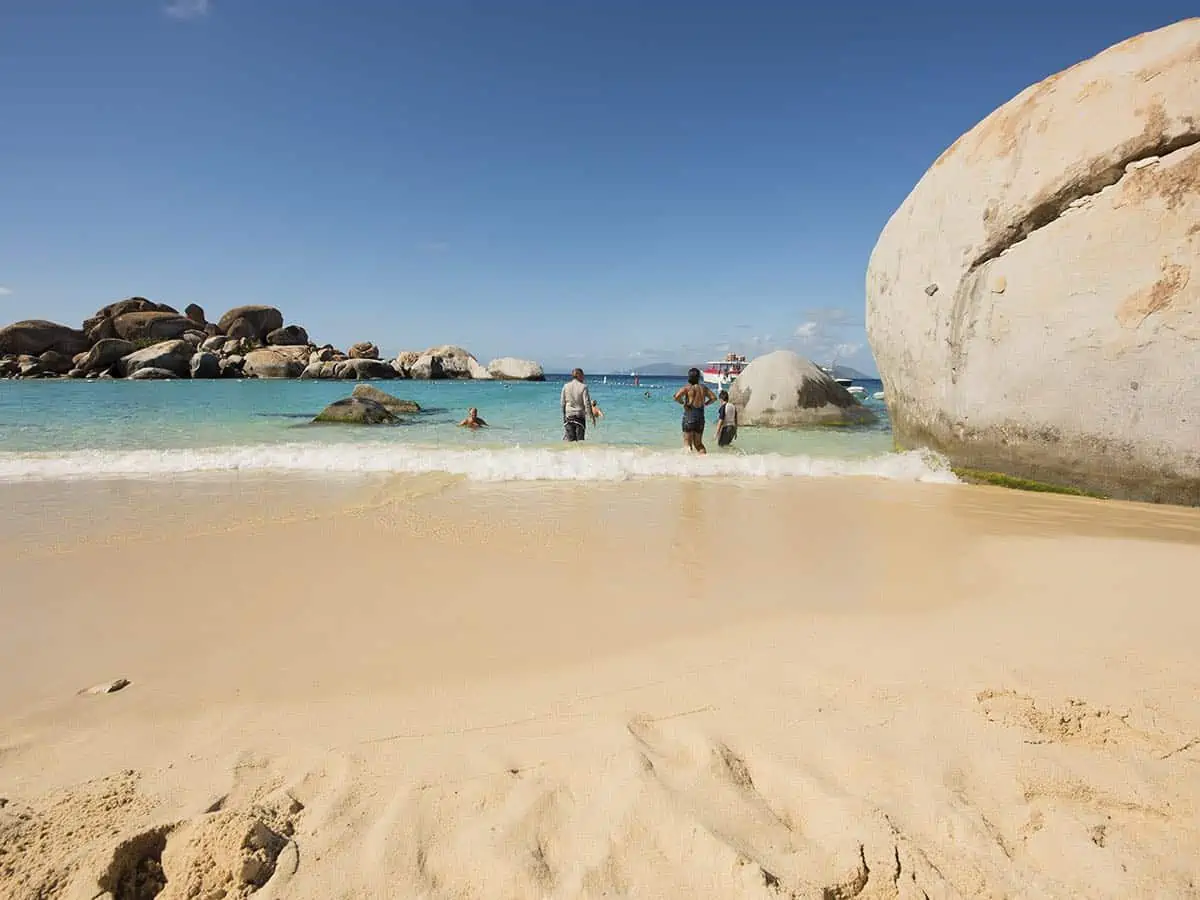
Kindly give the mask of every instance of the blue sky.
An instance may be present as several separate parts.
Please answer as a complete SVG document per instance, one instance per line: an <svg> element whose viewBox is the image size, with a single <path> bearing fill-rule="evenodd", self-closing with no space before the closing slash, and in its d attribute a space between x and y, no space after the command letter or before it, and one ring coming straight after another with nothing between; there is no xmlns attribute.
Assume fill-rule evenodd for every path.
<svg viewBox="0 0 1200 900"><path fill-rule="evenodd" d="M752 353L783 346L873 370L862 327L864 270L879 230L935 157L960 134L1024 87L1126 37L1194 14L1194 1L1122 3L842 3L585 0L172 0L3 0L0 23L0 320L38 317L76 323L106 302L136 294L177 305L199 302L213 319L233 304L270 302L321 341L375 340L388 350L458 342L483 357L514 355L540 359L552 369L622 370L653 361L698 362L729 346Z"/></svg>

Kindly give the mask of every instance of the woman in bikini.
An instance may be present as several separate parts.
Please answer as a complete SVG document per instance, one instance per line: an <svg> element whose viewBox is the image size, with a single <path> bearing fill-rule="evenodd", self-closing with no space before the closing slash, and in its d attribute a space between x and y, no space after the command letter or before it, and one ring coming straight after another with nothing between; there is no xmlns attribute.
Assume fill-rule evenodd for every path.
<svg viewBox="0 0 1200 900"><path fill-rule="evenodd" d="M693 368L688 371L688 384L675 393L674 400L683 406L682 427L685 448L696 451L701 454L707 454L702 439L705 423L704 407L715 401L716 397L710 389L701 383L701 375L698 369Z"/></svg>

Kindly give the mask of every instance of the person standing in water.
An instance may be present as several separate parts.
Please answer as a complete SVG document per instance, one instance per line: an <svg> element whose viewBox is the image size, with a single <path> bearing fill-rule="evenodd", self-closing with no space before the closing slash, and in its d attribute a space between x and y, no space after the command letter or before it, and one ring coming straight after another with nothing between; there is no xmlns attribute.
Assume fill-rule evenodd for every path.
<svg viewBox="0 0 1200 900"><path fill-rule="evenodd" d="M704 454L707 452L702 440L705 423L704 407L716 400L716 395L705 385L701 384L701 376L698 369L692 368L688 371L687 384L674 394L674 400L683 406L682 427L685 448Z"/></svg>
<svg viewBox="0 0 1200 900"><path fill-rule="evenodd" d="M564 429L564 440L570 442L585 440L586 424L585 417L590 416L593 426L597 422L597 408L591 397L581 368L575 368L572 373L572 380L564 385L561 394L561 406Z"/></svg>
<svg viewBox="0 0 1200 900"><path fill-rule="evenodd" d="M474 430L483 427L488 427L488 423L479 416L477 408L472 407L468 410L466 418L459 423L459 427L465 427Z"/></svg>
<svg viewBox="0 0 1200 900"><path fill-rule="evenodd" d="M737 436L738 409L729 400L729 393L725 390L721 390L718 395L721 402L717 415L717 425L718 447L728 446Z"/></svg>

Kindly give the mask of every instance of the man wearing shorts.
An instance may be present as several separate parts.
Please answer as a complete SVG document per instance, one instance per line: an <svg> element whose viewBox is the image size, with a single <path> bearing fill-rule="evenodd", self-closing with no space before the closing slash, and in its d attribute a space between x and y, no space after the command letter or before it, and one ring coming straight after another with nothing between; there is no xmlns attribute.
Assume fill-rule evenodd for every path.
<svg viewBox="0 0 1200 900"><path fill-rule="evenodd" d="M596 422L596 409L584 379L583 369L575 368L572 373L572 380L564 385L561 394L561 405L564 428L564 440L570 442L585 440L586 424L586 417L590 415L593 426Z"/></svg>

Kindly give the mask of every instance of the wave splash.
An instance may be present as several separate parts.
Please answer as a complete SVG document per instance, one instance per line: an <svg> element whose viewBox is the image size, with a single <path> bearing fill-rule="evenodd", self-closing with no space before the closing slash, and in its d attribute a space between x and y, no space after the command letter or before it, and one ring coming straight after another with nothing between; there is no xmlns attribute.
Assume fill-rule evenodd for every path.
<svg viewBox="0 0 1200 900"><path fill-rule="evenodd" d="M650 477L739 478L870 476L893 480L948 483L957 481L945 459L924 450L885 454L860 460L805 456L721 454L699 457L676 451L600 448L547 449L543 448L459 449L414 446L335 444L267 444L246 446L187 449L111 451L94 450L52 454L0 453L0 481L29 481L159 477L177 475L235 473L338 475L446 473L484 482L527 481L620 481Z"/></svg>

